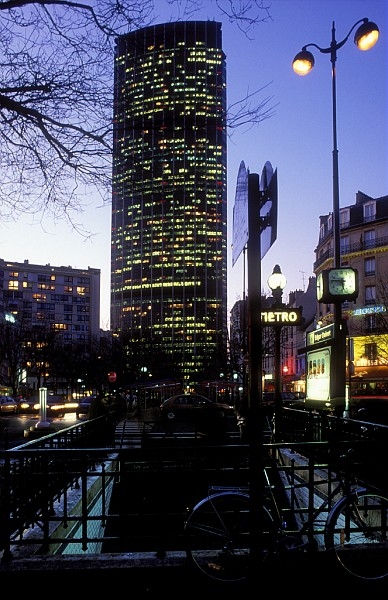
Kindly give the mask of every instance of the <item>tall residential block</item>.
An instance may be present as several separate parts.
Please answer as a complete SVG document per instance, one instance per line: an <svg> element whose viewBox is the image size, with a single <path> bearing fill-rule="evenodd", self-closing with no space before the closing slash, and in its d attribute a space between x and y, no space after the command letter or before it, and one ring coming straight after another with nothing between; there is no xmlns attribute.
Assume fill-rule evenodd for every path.
<svg viewBox="0 0 388 600"><path fill-rule="evenodd" d="M83 269L78 269L67 266L38 265L29 263L28 259L22 263L0 259L0 316L9 313L29 327L46 327L50 330L57 332L65 343L90 344L92 337L100 335L100 269L91 268Z"/></svg>
<svg viewBox="0 0 388 600"><path fill-rule="evenodd" d="M114 150L111 248L111 327L113 331L127 333L131 340L153 346L154 354L169 358L169 364L175 364L186 385L209 377L218 379L226 367L227 337L227 193L226 70L220 23L191 21L155 25L118 37L116 41L114 94Z"/></svg>

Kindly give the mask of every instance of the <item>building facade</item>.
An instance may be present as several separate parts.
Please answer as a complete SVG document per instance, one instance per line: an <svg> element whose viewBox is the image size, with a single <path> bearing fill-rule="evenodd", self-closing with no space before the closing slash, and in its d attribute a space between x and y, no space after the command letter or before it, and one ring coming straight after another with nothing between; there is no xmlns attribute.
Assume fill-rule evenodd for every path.
<svg viewBox="0 0 388 600"><path fill-rule="evenodd" d="M7 343L6 328L1 331L5 335L2 346L2 361L0 367L0 382L9 386L10 380L27 390L36 392L40 384L35 373L43 371L44 344L55 335L55 339L62 342L63 347L89 349L93 340L100 337L100 269L91 268L83 269L73 269L72 267L30 264L28 260L21 263L0 259L0 322L22 333L23 345L39 348L43 351L39 360L35 354L36 362L28 366L22 358L21 347L17 342L8 350L3 346Z"/></svg>
<svg viewBox="0 0 388 600"><path fill-rule="evenodd" d="M22 263L0 260L0 314L12 314L15 319L24 321L27 325L47 325L51 329L61 334L64 341L70 343L88 343L93 335L99 335L100 329L100 269L91 268L85 269L73 269L72 267L30 264L27 259Z"/></svg>
<svg viewBox="0 0 388 600"><path fill-rule="evenodd" d="M340 209L340 244L341 266L356 269L358 273L359 287L358 297L353 301L347 301L342 304L341 311L347 330L347 385L351 395L388 395L388 196L373 198L359 191L356 195L355 203ZM281 334L281 387L283 391L305 391L306 371L306 341L309 333L334 323L334 305L317 301L316 280L320 273L334 266L334 241L332 212L320 217L319 240L315 250L314 277L310 277L307 290L291 292L285 305L289 308L302 306L303 324L296 327L283 327ZM231 314L231 346L234 350L234 362L243 381L243 363L244 333L248 320L243 301L239 301L233 308ZM274 385L275 368L273 334L270 327L262 327L262 351L263 389L271 389ZM272 298L262 298L262 307Z"/></svg>
<svg viewBox="0 0 388 600"><path fill-rule="evenodd" d="M348 337L351 341L351 353L349 357L353 365L349 371L349 382L353 393L388 393L388 204L388 196L373 198L358 190L355 203L340 209L340 244L341 266L351 267L358 271L359 283L359 294L355 301L342 303L342 315L347 324ZM319 241L315 251L316 255L314 270L317 276L323 270L333 267L333 226L332 213L320 217ZM317 321L321 327L333 322L334 307L330 304L319 303L317 307Z"/></svg>
<svg viewBox="0 0 388 600"><path fill-rule="evenodd" d="M227 292L226 71L220 23L193 21L155 25L118 37L116 41L114 97L114 152L111 247L111 327L113 331L126 333L132 341L151 345L155 353L168 358L169 362L176 365L185 383L215 378L225 369L227 345Z"/></svg>

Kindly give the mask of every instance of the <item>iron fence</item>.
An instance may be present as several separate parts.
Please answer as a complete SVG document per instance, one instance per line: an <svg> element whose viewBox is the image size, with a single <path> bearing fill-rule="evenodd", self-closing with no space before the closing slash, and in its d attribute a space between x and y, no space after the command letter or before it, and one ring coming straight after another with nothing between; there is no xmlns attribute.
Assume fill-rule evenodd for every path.
<svg viewBox="0 0 388 600"><path fill-rule="evenodd" d="M60 554L76 555L150 551L163 555L169 552L184 549L183 524L189 507L206 494L209 485L250 486L253 471L249 445L235 438L230 442L209 445L194 439L186 439L184 444L173 444L169 435L153 444L149 441L137 447L115 448L113 424L97 419L86 424L84 431L70 428L16 448L0 452L0 548L3 563L24 555L54 556ZM262 443L263 457L275 457L284 450L306 457L309 472L335 469L334 457L351 447L356 451L352 473L387 492L388 479L379 465L380 458L386 456L387 428L320 414L284 409L280 422L282 441ZM313 477L308 484L312 489L315 485ZM279 469L290 468L279 462ZM110 443L101 447L101 439Z"/></svg>

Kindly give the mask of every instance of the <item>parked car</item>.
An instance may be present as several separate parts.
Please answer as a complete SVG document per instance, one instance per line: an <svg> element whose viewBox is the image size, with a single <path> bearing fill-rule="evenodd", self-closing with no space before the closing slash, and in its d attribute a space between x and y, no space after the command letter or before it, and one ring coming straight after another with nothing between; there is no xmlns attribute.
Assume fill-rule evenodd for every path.
<svg viewBox="0 0 388 600"><path fill-rule="evenodd" d="M209 418L213 416L217 416L221 419L234 414L234 407L228 404L213 402L204 396L196 394L179 394L166 399L160 406L160 412L162 417L171 421L177 418L181 418L193 420L197 420L204 417Z"/></svg>
<svg viewBox="0 0 388 600"><path fill-rule="evenodd" d="M77 419L81 417L87 417L89 416L90 408L91 404L95 398L95 396L87 396L80 399L77 406L75 411Z"/></svg>
<svg viewBox="0 0 388 600"><path fill-rule="evenodd" d="M108 394L99 398L94 395L85 397L79 400L78 404L75 410L77 418L83 417L94 418L113 412L123 417L126 413L127 406L124 398L120 398L117 396L112 396Z"/></svg>
<svg viewBox="0 0 388 600"><path fill-rule="evenodd" d="M18 412L18 403L12 397L8 396L0 396L0 413L3 414L17 414Z"/></svg>
<svg viewBox="0 0 388 600"><path fill-rule="evenodd" d="M36 403L36 398L30 398L26 399L22 398L17 399L18 408L18 412L22 414L31 414L36 411L34 411L34 406Z"/></svg>
<svg viewBox="0 0 388 600"><path fill-rule="evenodd" d="M293 392L281 391L281 402L282 406L296 407L303 406L305 400L298 398ZM275 391L264 391L262 397L264 406L274 407L275 403Z"/></svg>

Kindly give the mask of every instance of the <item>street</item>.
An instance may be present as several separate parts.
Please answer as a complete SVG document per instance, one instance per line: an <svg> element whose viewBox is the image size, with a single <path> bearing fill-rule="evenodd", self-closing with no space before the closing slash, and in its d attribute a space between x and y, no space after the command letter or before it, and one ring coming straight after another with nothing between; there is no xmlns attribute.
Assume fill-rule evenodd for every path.
<svg viewBox="0 0 388 600"><path fill-rule="evenodd" d="M1 450L17 446L29 442L27 433L31 428L35 428L41 422L40 415L20 414L18 415L6 415L0 416L0 448ZM77 420L75 412L66 414L63 418L46 419L50 426L49 429L53 429L59 430L71 426L81 421Z"/></svg>

